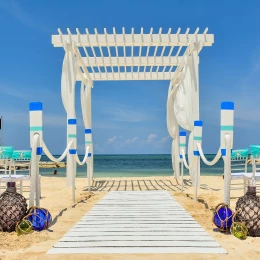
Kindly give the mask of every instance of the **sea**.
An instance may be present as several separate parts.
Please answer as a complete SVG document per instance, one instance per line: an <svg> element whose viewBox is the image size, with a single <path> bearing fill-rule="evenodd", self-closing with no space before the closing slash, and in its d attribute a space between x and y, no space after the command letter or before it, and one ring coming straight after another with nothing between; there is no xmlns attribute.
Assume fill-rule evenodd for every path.
<svg viewBox="0 0 260 260"><path fill-rule="evenodd" d="M171 158L171 154L139 154L129 155L123 154L125 155L94 155L94 178L113 177L139 177L162 176L172 176L173 174ZM201 160L201 175L208 176L218 176L223 175L224 165L222 157L215 165L211 166L205 165ZM54 170L57 170L57 177L62 177L66 176L66 168L53 168L45 169L41 168L39 173L43 176L53 176ZM77 177L83 177L83 178L87 176L87 165L81 166L77 165ZM214 154L207 154L206 156L207 160L211 161L216 155ZM41 158L41 161L49 161L47 156L43 155ZM188 171L186 168L184 171L184 175L188 175ZM83 160L84 155L78 157ZM59 155L54 156L59 158ZM249 165L248 170L251 170Z"/></svg>

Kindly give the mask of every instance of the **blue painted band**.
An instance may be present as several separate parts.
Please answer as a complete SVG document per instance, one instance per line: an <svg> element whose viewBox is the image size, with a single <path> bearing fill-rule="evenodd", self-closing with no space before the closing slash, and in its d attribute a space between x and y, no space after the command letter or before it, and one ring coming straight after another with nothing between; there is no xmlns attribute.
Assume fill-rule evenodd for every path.
<svg viewBox="0 0 260 260"><path fill-rule="evenodd" d="M222 156L226 156L226 149L221 149L221 152Z"/></svg>
<svg viewBox="0 0 260 260"><path fill-rule="evenodd" d="M203 126L203 122L201 120L198 120L194 121L194 126Z"/></svg>
<svg viewBox="0 0 260 260"><path fill-rule="evenodd" d="M42 151L43 151L42 147L37 147L36 150L36 155L42 155Z"/></svg>
<svg viewBox="0 0 260 260"><path fill-rule="evenodd" d="M183 132L179 132L179 136L186 136L186 132L182 131Z"/></svg>
<svg viewBox="0 0 260 260"><path fill-rule="evenodd" d="M29 105L29 110L32 111L41 111L42 109L42 103L40 102L31 102Z"/></svg>
<svg viewBox="0 0 260 260"><path fill-rule="evenodd" d="M76 119L68 119L68 124L76 124L76 122L77 124Z"/></svg>
<svg viewBox="0 0 260 260"><path fill-rule="evenodd" d="M88 153L88 157L91 157L91 153Z"/></svg>
<svg viewBox="0 0 260 260"><path fill-rule="evenodd" d="M221 105L221 109L224 110L234 110L234 102L231 102L227 101L229 102L222 102Z"/></svg>
<svg viewBox="0 0 260 260"><path fill-rule="evenodd" d="M77 150L75 149L70 149L69 152L69 154L76 154L77 152Z"/></svg>
<svg viewBox="0 0 260 260"><path fill-rule="evenodd" d="M91 129L85 129L85 134L90 134L92 132Z"/></svg>
<svg viewBox="0 0 260 260"><path fill-rule="evenodd" d="M195 151L194 149L194 156L200 156L199 151Z"/></svg>
<svg viewBox="0 0 260 260"><path fill-rule="evenodd" d="M184 158L182 157L184 156L180 155L180 159Z"/></svg>

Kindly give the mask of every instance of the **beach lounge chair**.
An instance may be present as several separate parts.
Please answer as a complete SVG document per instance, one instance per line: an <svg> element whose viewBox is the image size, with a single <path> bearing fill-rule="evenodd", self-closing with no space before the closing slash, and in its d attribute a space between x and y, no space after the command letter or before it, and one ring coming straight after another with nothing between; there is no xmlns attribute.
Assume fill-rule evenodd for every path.
<svg viewBox="0 0 260 260"><path fill-rule="evenodd" d="M17 191L23 194L23 181L26 180L30 180L30 173L29 171L28 174L21 175L17 175L16 172L18 171L16 168L18 162L27 162L28 166L30 163L31 152L29 151L14 151L12 146L3 146L1 147L0 148L0 165L3 169L0 169L0 195L6 188L7 182L15 182L18 184L17 187ZM29 165L28 169L30 172L30 167Z"/></svg>
<svg viewBox="0 0 260 260"><path fill-rule="evenodd" d="M4 175L11 174L11 170L10 165L13 151L13 147L9 146L0 146L0 177L3 173Z"/></svg>
<svg viewBox="0 0 260 260"><path fill-rule="evenodd" d="M243 195L245 191L245 179L244 177L246 173L247 175L247 165L249 149L241 149L237 150L232 150L231 157L231 190L243 190Z"/></svg>
<svg viewBox="0 0 260 260"><path fill-rule="evenodd" d="M13 147L11 146L0 146L0 195L2 191L6 189L6 184L5 180L11 178L11 167L12 161ZM12 178L14 179L16 178ZM14 181L16 180L12 180Z"/></svg>
<svg viewBox="0 0 260 260"><path fill-rule="evenodd" d="M12 156L12 160L11 164L12 164L14 176L18 172L22 172L23 174L23 178L20 182L21 188L20 186L20 191L21 195L24 191L24 188L30 188L30 185L24 186L24 181L29 180L30 180L30 169L31 151L29 150L14 150Z"/></svg>

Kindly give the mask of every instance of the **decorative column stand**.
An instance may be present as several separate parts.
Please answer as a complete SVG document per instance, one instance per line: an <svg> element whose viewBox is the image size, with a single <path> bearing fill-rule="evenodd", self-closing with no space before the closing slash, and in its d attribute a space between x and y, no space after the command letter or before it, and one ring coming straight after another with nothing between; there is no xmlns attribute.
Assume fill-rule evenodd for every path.
<svg viewBox="0 0 260 260"><path fill-rule="evenodd" d="M91 114L92 116L91 109L91 95L92 87L89 85L85 87L88 88L84 91L87 91L87 103L86 101L87 107L87 116L85 134L85 146L89 145L90 147L90 149L88 155L89 158L87 166L88 187L89 193L91 190L91 181L93 177L93 151L92 132L92 119Z"/></svg>
<svg viewBox="0 0 260 260"><path fill-rule="evenodd" d="M75 100L75 85L76 81L73 77L76 75L75 68L75 64L74 66L75 60L74 53L71 44L66 44L67 53L64 59L68 59L67 65L68 77L68 86L66 98L66 102L67 106L66 110L67 114L67 146L71 140L74 140L69 150L67 157L66 176L67 174L67 187L72 187L72 199L75 204L75 180L77 168L77 164L75 158L76 153L77 155L77 146L76 125Z"/></svg>
<svg viewBox="0 0 260 260"><path fill-rule="evenodd" d="M194 122L194 137L193 135L194 143L193 145L194 149L194 156L196 157L193 168L197 168L197 169L195 178L194 190L194 201L197 202L197 192L200 181L200 155L197 146L198 142L201 146L202 142L202 128L203 124L201 120L197 120L195 121Z"/></svg>
<svg viewBox="0 0 260 260"><path fill-rule="evenodd" d="M221 105L221 147L220 145L221 152L224 162L224 203L228 204L229 206L230 202L230 196L231 174L231 150L233 146L233 139L234 117L234 103L232 102L222 102Z"/></svg>
<svg viewBox="0 0 260 260"><path fill-rule="evenodd" d="M39 168L39 164L40 158L42 154L42 142L43 138L42 123L42 103L40 102L32 102L29 104L30 116L30 145L32 149L31 170L30 187L30 191L29 206L40 206L40 187ZM37 142L37 145L36 150L33 149L34 142Z"/></svg>

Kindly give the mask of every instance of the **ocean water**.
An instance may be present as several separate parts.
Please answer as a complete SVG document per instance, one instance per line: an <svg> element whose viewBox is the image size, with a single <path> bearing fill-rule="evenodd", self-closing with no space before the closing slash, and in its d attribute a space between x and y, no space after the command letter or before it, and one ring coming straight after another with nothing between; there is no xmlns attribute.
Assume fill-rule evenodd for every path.
<svg viewBox="0 0 260 260"><path fill-rule="evenodd" d="M94 178L101 177L131 177L166 176L172 176L173 174L171 159L171 155L167 154L159 155L154 155L148 154L146 155L94 155ZM213 176L222 175L224 166L222 157L214 166L207 166L201 160L201 175L206 175ZM40 174L43 176L53 176L54 170L57 170L57 176L63 177L66 176L66 168L52 168L50 169L40 169ZM83 166L77 166L77 177L86 177L87 173L87 165ZM205 156L210 162L215 156L215 154L209 154ZM44 154L41 158L41 161L50 161ZM188 175L188 171L186 168L184 171L184 175ZM84 156L79 156L82 161Z"/></svg>

